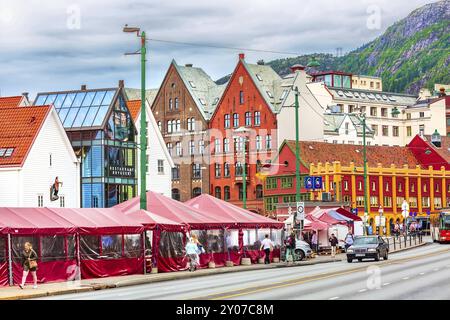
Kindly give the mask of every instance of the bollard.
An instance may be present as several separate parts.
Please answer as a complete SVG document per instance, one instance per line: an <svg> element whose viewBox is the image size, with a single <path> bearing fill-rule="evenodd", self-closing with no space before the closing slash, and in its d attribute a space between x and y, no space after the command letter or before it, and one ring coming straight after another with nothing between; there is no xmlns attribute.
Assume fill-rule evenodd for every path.
<svg viewBox="0 0 450 320"><path fill-rule="evenodd" d="M260 264L264 264L265 262L265 258L258 258L258 263Z"/></svg>
<svg viewBox="0 0 450 320"><path fill-rule="evenodd" d="M226 267L233 267L234 265L235 264L231 261L226 261L225 264Z"/></svg>
<svg viewBox="0 0 450 320"><path fill-rule="evenodd" d="M150 273L153 274L157 274L158 272L158 268L156 267L154 267L152 268Z"/></svg>
<svg viewBox="0 0 450 320"><path fill-rule="evenodd" d="M208 268L215 268L215 262L211 261L208 263Z"/></svg>
<svg viewBox="0 0 450 320"><path fill-rule="evenodd" d="M273 263L279 263L280 262L280 258L276 257L273 258Z"/></svg>
<svg viewBox="0 0 450 320"><path fill-rule="evenodd" d="M241 258L241 265L251 265L251 259L249 258Z"/></svg>

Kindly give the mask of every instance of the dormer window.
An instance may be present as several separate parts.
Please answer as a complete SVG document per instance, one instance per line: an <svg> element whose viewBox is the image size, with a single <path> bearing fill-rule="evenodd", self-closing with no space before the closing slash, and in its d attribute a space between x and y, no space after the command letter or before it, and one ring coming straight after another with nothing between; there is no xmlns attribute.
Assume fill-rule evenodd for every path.
<svg viewBox="0 0 450 320"><path fill-rule="evenodd" d="M10 157L14 151L14 148L0 148L0 157L5 157L3 158Z"/></svg>
<svg viewBox="0 0 450 320"><path fill-rule="evenodd" d="M256 74L256 76L259 81L263 81L260 75L261 74Z"/></svg>

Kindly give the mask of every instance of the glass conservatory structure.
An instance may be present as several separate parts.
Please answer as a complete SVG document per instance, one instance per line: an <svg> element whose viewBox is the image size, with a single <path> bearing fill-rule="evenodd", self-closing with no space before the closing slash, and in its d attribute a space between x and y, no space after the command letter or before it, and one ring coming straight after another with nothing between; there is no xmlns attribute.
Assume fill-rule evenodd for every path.
<svg viewBox="0 0 450 320"><path fill-rule="evenodd" d="M137 186L136 158L137 154L136 138L137 132L135 128L129 111L126 105L125 95L123 87L117 88L41 93L37 95L34 105L48 105L53 104L58 114L76 154L81 160L81 208L110 207L136 196Z"/></svg>

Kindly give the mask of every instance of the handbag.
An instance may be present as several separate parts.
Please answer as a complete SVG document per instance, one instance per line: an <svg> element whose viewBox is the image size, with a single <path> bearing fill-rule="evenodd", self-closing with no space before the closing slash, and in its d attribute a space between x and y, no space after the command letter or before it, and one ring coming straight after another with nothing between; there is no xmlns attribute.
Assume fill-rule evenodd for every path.
<svg viewBox="0 0 450 320"><path fill-rule="evenodd" d="M28 260L29 262L29 266L30 270L32 268L37 268L37 261L35 260ZM32 251L31 250L28 258L29 259L30 259Z"/></svg>

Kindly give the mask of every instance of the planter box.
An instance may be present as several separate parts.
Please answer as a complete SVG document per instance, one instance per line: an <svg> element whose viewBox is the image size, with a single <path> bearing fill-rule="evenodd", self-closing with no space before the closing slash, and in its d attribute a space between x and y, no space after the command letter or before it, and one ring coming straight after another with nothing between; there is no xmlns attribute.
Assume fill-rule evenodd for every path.
<svg viewBox="0 0 450 320"><path fill-rule="evenodd" d="M235 264L231 261L226 261L225 264L226 267L233 267L234 265Z"/></svg>
<svg viewBox="0 0 450 320"><path fill-rule="evenodd" d="M251 265L251 259L249 258L241 258L241 265Z"/></svg>
<svg viewBox="0 0 450 320"><path fill-rule="evenodd" d="M208 268L215 268L215 263L213 262L209 262L208 264Z"/></svg>

